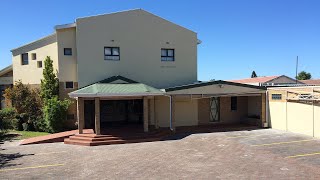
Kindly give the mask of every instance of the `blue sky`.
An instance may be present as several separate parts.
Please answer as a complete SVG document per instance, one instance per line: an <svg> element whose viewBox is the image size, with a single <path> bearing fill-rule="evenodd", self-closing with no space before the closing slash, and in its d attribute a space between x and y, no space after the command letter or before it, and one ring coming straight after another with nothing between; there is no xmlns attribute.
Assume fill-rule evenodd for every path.
<svg viewBox="0 0 320 180"><path fill-rule="evenodd" d="M295 76L295 58L299 55L299 71L304 70L310 72L314 78L320 78L320 1L316 0L191 0L114 0L56 0L52 1L36 0L23 1L19 0L1 0L0 5L0 69L12 63L10 50L14 48L52 33L55 25L73 22L78 17L107 13L137 8L141 8L194 31L198 33L198 37L203 43L198 46L198 80L221 79L225 80L249 77L254 69L259 76L278 75L284 74L293 77Z"/></svg>

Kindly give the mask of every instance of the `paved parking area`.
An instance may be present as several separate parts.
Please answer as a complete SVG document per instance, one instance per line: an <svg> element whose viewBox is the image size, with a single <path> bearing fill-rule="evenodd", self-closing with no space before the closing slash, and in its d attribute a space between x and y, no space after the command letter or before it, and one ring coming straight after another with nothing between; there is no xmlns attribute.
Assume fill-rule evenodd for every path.
<svg viewBox="0 0 320 180"><path fill-rule="evenodd" d="M180 139L157 142L89 147L66 145L62 143L43 144L23 146L18 146L12 142L1 145L0 160L0 179L85 179L89 178L96 179L207 179L320 179L320 140L311 137L269 129L261 130L225 132L201 134L193 134Z"/></svg>

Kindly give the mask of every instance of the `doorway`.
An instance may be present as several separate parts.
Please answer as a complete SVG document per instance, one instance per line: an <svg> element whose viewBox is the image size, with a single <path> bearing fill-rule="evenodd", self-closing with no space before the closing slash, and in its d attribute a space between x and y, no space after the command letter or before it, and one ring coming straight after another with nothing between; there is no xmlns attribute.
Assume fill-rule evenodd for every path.
<svg viewBox="0 0 320 180"><path fill-rule="evenodd" d="M220 120L220 98L218 97L211 97L210 100L210 121L213 122L219 122Z"/></svg>
<svg viewBox="0 0 320 180"><path fill-rule="evenodd" d="M85 124L85 128L88 129L95 129L95 101L93 100L84 100L84 112Z"/></svg>
<svg viewBox="0 0 320 180"><path fill-rule="evenodd" d="M104 100L100 102L100 110L101 128L106 127L114 127L133 126L137 126L135 125L141 126L143 123L143 103L142 99L136 99L132 100Z"/></svg>

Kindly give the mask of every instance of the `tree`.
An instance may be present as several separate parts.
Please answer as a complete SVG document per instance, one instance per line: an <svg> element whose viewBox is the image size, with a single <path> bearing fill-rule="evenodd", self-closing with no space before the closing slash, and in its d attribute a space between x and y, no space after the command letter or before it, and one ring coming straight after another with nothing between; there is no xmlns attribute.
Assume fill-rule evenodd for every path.
<svg viewBox="0 0 320 180"><path fill-rule="evenodd" d="M46 132L52 133L59 132L64 130L64 126L66 118L67 111L69 106L71 103L71 101L67 100L62 100L64 101L59 100L57 96L50 99L48 99L45 105L43 110L44 112L44 118L46 122L47 126Z"/></svg>
<svg viewBox="0 0 320 180"><path fill-rule="evenodd" d="M251 78L256 78L257 76L256 72L254 70L251 75Z"/></svg>
<svg viewBox="0 0 320 180"><path fill-rule="evenodd" d="M5 90L4 96L6 99L11 101L12 105L16 110L16 111L20 117L19 124L22 128L22 124L25 123L30 127L29 129L41 130L45 130L44 129L42 118L42 104L43 104L39 95L40 94L39 89L35 88L31 88L27 85L21 83L23 82L20 81L16 81L18 82L15 82L14 86Z"/></svg>
<svg viewBox="0 0 320 180"><path fill-rule="evenodd" d="M71 101L64 99L66 100L59 100L59 80L54 72L53 66L53 62L50 58L48 55L44 62L45 66L43 72L43 78L41 81L41 95L43 102L43 116L46 127L46 131L51 133L56 132L62 131L64 127L65 121L67 116L67 112L68 108L71 103Z"/></svg>
<svg viewBox="0 0 320 180"><path fill-rule="evenodd" d="M311 74L304 71L301 71L296 78L298 80L307 80L311 79L312 75L311 77Z"/></svg>
<svg viewBox="0 0 320 180"><path fill-rule="evenodd" d="M54 98L52 97L58 96L59 92L59 80L54 72L53 63L53 62L49 56L47 56L44 62L43 78L45 78L41 80L41 96L45 103L48 99Z"/></svg>

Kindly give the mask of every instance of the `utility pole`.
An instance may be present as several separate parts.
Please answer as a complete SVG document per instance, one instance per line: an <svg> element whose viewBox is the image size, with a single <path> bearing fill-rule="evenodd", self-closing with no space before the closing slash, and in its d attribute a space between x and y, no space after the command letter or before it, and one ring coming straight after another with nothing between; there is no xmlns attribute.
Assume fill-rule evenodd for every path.
<svg viewBox="0 0 320 180"><path fill-rule="evenodd" d="M296 62L296 84L298 84L298 78L297 80L298 72L298 57L297 55Z"/></svg>

